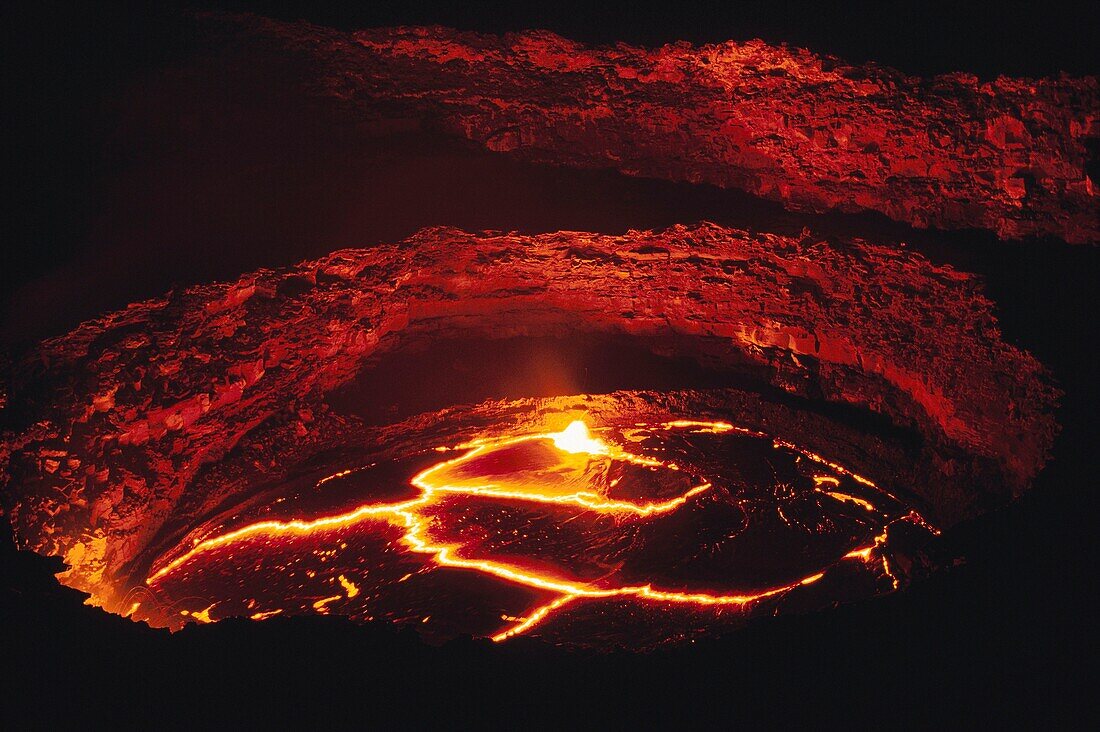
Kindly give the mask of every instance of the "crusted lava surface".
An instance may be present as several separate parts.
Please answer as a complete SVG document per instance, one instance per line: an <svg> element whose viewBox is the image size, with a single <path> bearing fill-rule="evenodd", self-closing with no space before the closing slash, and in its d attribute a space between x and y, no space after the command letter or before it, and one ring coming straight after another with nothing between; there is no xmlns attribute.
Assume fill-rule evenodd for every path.
<svg viewBox="0 0 1100 732"><path fill-rule="evenodd" d="M623 173L742 189L800 211L874 211L918 227L990 229L1003 239L1047 234L1076 244L1100 241L1095 183L1090 177L1091 158L1100 132L1100 87L1095 77L1030 79L1002 77L983 82L965 72L920 79L877 64L854 65L803 50L756 41L698 46L682 43L651 49L620 45L591 48L546 32L527 32L497 37L434 27L367 30L347 33L304 23L285 23L247 16L213 16L215 27L235 26L247 42L294 57L310 90L353 106L364 118L397 120L426 119L489 148L533 161L572 166L613 168Z"/></svg>
<svg viewBox="0 0 1100 732"><path fill-rule="evenodd" d="M691 418L724 420L807 450L870 479L941 529L1023 493L1044 463L1057 426L1051 414L1058 394L1035 358L1002 341L991 306L973 277L910 252L858 240L826 241L807 232L796 238L702 225L617 236L569 232L533 236L427 229L401 243L341 251L282 270L259 270L232 282L195 286L92 320L13 363L3 442L4 507L21 546L64 557L71 568L63 578L112 610L125 611L153 568L191 542L266 505L279 493L360 464L364 456L382 462L489 435L545 430L548 414L573 413L594 426ZM348 390L363 389L387 355L414 351L423 363L446 358L446 342L580 336L627 339L656 354L670 353L756 383L757 389L634 390L598 396L496 402L390 419L368 419L349 407Z"/></svg>
<svg viewBox="0 0 1100 732"><path fill-rule="evenodd" d="M130 616L169 626L241 616L261 621L281 614L331 614L410 625L429 637L445 640L465 633L503 641L525 633L561 645L639 648L736 627L753 616L888 592L926 568L918 547L937 531L903 501L858 475L814 453L714 417L728 415L792 432L822 431L832 438L813 442L848 455L858 446L878 456L880 463L906 461L882 444L812 418L790 430L795 413L733 390L712 391L618 392L608 395L495 402L422 416L386 429L383 450L363 450L348 440L327 474L311 482L291 480L195 528L189 539L154 562L145 586L130 593ZM444 440L472 432L480 436L455 448L424 449L425 437ZM704 420L674 418L690 410Z"/></svg>

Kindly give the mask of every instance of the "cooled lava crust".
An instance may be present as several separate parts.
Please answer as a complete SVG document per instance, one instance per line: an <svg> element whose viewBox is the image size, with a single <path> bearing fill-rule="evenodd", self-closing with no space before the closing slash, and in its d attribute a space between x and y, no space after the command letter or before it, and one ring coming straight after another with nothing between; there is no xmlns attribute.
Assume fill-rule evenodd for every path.
<svg viewBox="0 0 1100 732"><path fill-rule="evenodd" d="M1044 463L1057 427L1052 415L1058 393L1035 358L1002 341L991 307L975 278L912 252L859 240L825 241L808 232L789 237L702 225L618 236L565 232L534 236L427 229L400 243L342 251L283 270L258 270L234 282L192 286L86 323L13 364L2 445L3 505L22 547L63 556L72 569L62 578L111 610L122 611L153 568L208 527L265 502L289 485L316 480L365 456L377 461L495 434L545 430L551 415L570 414L594 426L682 418L725 420L810 450L885 487L940 529L1010 500L1024 491ZM628 339L656 353L669 353L754 380L760 389L637 391L455 407L379 426L337 406L336 394L370 381L373 367L388 354L413 349L429 360L438 344L464 339L569 338L585 334Z"/></svg>
<svg viewBox="0 0 1100 732"><path fill-rule="evenodd" d="M796 211L874 211L917 227L990 229L1003 239L1045 234L1073 243L1100 242L1097 188L1089 173L1100 134L1100 84L1095 77L1030 79L1001 77L986 82L963 72L922 79L873 63L855 65L800 49L754 41L697 46L679 42L651 50L623 44L595 49L543 31L495 36L461 32L439 27L387 28L346 33L304 23L284 23L253 16L218 16L209 19L218 30L237 28L239 40L291 58L312 91L353 106L359 115L376 120L425 120L498 151L532 161L570 166L612 168L627 174L735 188L774 200Z"/></svg>

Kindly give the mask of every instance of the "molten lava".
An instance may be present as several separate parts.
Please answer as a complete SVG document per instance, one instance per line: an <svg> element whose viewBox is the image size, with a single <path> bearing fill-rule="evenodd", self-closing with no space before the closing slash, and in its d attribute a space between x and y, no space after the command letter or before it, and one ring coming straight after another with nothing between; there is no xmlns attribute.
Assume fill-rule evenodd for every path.
<svg viewBox="0 0 1100 732"><path fill-rule="evenodd" d="M326 496L359 479L374 480L378 470L344 472L374 461L397 470L395 460L480 436L547 432L538 414L567 412L601 426L663 423L686 416L744 424L890 484L944 528L1022 494L1044 463L1057 428L1052 409L1058 395L1037 360L1002 340L993 307L973 277L910 252L859 240L832 243L808 231L796 237L703 225L613 236L574 232L524 236L428 229L404 242L342 251L280 271L266 270L128 307L43 344L11 367L9 425L0 437L0 505L21 547L62 558L71 568L60 578L112 612L123 613L137 600L149 613L153 599L134 591L166 552L238 508L253 509L273 491L310 486L327 473ZM635 368L631 357L611 355L605 379L581 400L563 384L551 400L450 408L492 397L549 394L506 390L495 376L488 392L440 394L424 401L415 378L391 388L374 366L392 357L450 343L555 337L562 333L628 341L646 359L665 359ZM580 507L438 491L437 512L460 500L483 521L496 521L486 504L563 512ZM422 494L408 479L431 465L414 460L390 476L371 506L417 500ZM686 521L729 486L717 480L724 463L713 460L692 473L715 485L657 523ZM366 502L360 497L337 506L284 502L298 511L279 520L349 513ZM752 578L752 588L777 587L818 571L807 565L802 572ZM751 504L744 499L713 525L740 525ZM700 366L714 376L679 385L680 377ZM761 474L754 490L767 502L772 486ZM621 586L645 585L651 577L641 569ZM692 454L655 457L687 468ZM499 520L527 527L536 517L510 515ZM782 400L750 396L759 388L788 395ZM599 500L621 501L629 480ZM626 509L585 513L606 518L634 513ZM522 615L525 600L496 614ZM370 384L359 403L343 395ZM659 492L650 502L670 501L681 493ZM836 491L866 499L858 485ZM770 556L774 543L762 540L756 550ZM864 412L876 429L860 432ZM397 401L415 409L388 414ZM801 477L799 496L814 487ZM561 495L591 489L578 483ZM621 559L607 556L606 574ZM351 403L373 404L364 414Z"/></svg>
<svg viewBox="0 0 1100 732"><path fill-rule="evenodd" d="M814 494L829 498L838 506L855 505L864 516L858 530L875 529L872 537L848 536L848 545L810 570L784 568L799 575L736 592L719 585L738 579L683 571L676 556L654 562L641 531L655 531L663 544L685 524L663 524L665 518L690 509L712 522L736 499L728 476L723 476L722 496L705 504L716 484L663 455L670 443L680 442L686 454L711 450L727 435L759 443L768 440L764 435L726 423L683 420L656 425L635 425L616 430L621 440L639 446L631 451L575 420L562 431L503 436L458 446L461 456L435 463L409 480L417 496L390 503L364 503L347 512L314 518L258 521L201 540L161 565L145 580L162 607L170 607L175 597L206 596L202 609L180 611L179 616L209 623L214 607L245 603L236 613L260 620L282 612L338 612L369 620L386 605L385 596L414 576L445 569L472 572L527 590L521 598L507 598L516 611L498 614L508 624L485 633L498 642L526 632L580 602L623 598L646 604L684 605L696 611L708 608L745 607L817 582L839 564L856 558L869 567L877 563L897 588L884 551L890 524L903 520L929 528L917 514L898 512L896 500L869 481L808 452L771 440L771 450L788 452ZM272 557L279 574L297 574L304 555L319 558L321 567L302 570L309 580L321 579L322 595L314 582L288 586L284 600L300 600L300 607L260 609L244 573L269 568ZM423 615L383 613L397 621L425 624L449 611L439 606ZM316 489L357 472L352 468L320 479ZM483 622L454 622L449 633L485 626ZM777 515L789 526L798 519L785 516L781 499L776 505ZM872 502L871 495L892 507L883 512ZM414 555L427 556L428 564L409 563ZM776 486L791 494L796 490L783 481ZM613 562L598 559L612 547ZM648 581L638 581L639 572L653 572ZM863 486L866 497L852 495ZM500 597L482 601L496 606ZM361 546L347 549L353 538Z"/></svg>

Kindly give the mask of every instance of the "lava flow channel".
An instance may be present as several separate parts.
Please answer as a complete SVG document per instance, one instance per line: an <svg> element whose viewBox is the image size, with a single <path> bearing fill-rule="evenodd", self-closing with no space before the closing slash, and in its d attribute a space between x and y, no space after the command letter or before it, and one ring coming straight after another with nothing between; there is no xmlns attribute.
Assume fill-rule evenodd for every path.
<svg viewBox="0 0 1100 732"><path fill-rule="evenodd" d="M737 593L660 589L649 583L617 584L614 574L579 579L560 569L533 568L530 560L469 556L469 543L443 542L432 536L433 512L453 499L479 499L513 505L538 504L576 509L621 521L649 521L674 512L714 488L710 482L694 478L675 463L628 452L616 444L592 435L585 423L576 420L563 430L489 440L458 446L467 451L457 458L441 461L415 475L409 482L420 493L414 498L390 503L360 505L352 511L309 520L261 521L202 540L153 571L145 582L152 590L176 575L202 571L201 560L212 553L250 540L312 535L379 520L402 531L400 541L409 553L429 556L430 567L469 570L548 595L550 599L527 610L523 616L502 616L512 624L489 635L496 642L524 633L576 600L621 597L694 606L744 606L819 581L834 563L856 559L868 564L878 562L897 587L883 551L890 523L904 519L933 530L914 512L881 523L881 531L865 545L857 546L820 570L766 589ZM842 503L852 504L873 515L879 511L870 501L835 490L841 480L828 475L813 475L814 490ZM762 435L726 423L682 420L661 425L663 430L684 429L701 434L743 433L761 439ZM313 611L326 614L330 603L360 594L360 587L343 574L333 578L344 592L312 601ZM802 457L877 490L873 483L811 453L801 452ZM179 612L201 622L209 622L214 603L200 610ZM263 619L282 612L282 608L251 613L252 619ZM318 486L355 471L346 470L318 481ZM792 448L789 444L775 441L775 449ZM645 431L627 430L627 436Z"/></svg>

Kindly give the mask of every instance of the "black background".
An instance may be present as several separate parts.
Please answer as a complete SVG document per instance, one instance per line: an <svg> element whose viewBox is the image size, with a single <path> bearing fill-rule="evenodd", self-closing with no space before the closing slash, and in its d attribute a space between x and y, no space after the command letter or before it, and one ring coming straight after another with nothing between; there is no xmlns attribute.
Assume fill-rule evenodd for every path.
<svg viewBox="0 0 1100 732"><path fill-rule="evenodd" d="M1011 719L1089 724L1077 701L1095 682L1092 633L1094 444L1097 249L1048 240L999 243L983 232L920 233L869 215L810 217L814 227L904 239L934 258L983 275L1009 341L1035 352L1066 392L1055 456L1031 493L1010 507L955 528L943 538L945 555L964 556L966 563L894 597L806 617L775 619L725 639L645 656L570 656L523 641L501 648L468 641L427 649L408 635L325 620L234 624L192 629L170 638L87 608L50 578L48 562L15 553L7 536L3 543L3 670L8 712L42 726L213 726L314 723L324 718L361 726L500 724L515 728L579 717L593 726L805 720L909 726ZM46 2L5 8L5 120L9 186L0 282L3 305L0 347L9 357L98 313L173 287L316 256L335 248L403 237L427 223L542 231L569 227L617 231L704 219L782 228L805 222L743 194L580 171L542 171L437 140L413 140L399 154L359 137L355 129L280 96L278 78L252 85L201 65L210 48L177 6ZM197 3L203 9L245 10L345 28L432 23L493 32L540 27L592 43L745 40L784 41L854 61L872 60L920 75L962 70L980 75L1096 74L1096 14L1057 3L499 3L230 3Z"/></svg>

